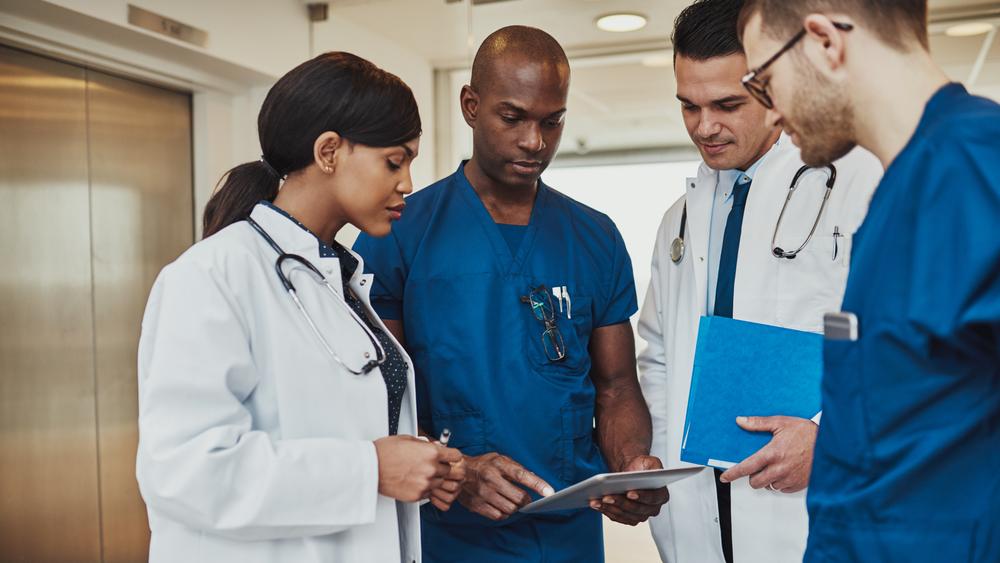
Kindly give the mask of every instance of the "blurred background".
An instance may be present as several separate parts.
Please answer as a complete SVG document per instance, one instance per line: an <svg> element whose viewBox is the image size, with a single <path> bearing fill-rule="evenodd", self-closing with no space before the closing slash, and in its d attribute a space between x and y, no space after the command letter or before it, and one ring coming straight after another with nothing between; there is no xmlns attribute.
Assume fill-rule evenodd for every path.
<svg viewBox="0 0 1000 563"><path fill-rule="evenodd" d="M509 23L540 27L557 37L571 58L572 75L567 122L559 154L543 178L555 188L609 214L621 230L632 257L639 296L644 297L655 233L662 214L682 194L684 177L694 174L699 159L685 132L674 92L670 29L685 0L133 0L0 0L0 247L0 561L142 561L147 557L148 527L133 475L136 436L136 346L143 305L157 271L200 237L200 212L221 174L235 164L259 158L255 116L269 87L281 74L313 55L332 50L353 51L403 78L415 92L425 127L413 182L420 187L452 172L471 152L471 135L458 110L458 91L468 80L472 56L485 35ZM984 96L1000 100L1000 3L974 0L931 0L931 53L952 78ZM659 561L646 525L629 528L605 521L608 561L637 563ZM349 245L356 233L344 231L340 238Z"/></svg>

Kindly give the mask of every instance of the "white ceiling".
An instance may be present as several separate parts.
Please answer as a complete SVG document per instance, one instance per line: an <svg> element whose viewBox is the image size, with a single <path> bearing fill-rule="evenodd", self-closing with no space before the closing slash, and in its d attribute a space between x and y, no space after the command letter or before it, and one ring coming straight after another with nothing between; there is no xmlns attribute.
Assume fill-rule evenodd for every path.
<svg viewBox="0 0 1000 563"><path fill-rule="evenodd" d="M561 153L573 153L581 143L592 152L691 146L680 119L680 108L674 97L675 85L670 66L650 67L641 63L648 55L669 53L669 38L674 18L688 4L688 0L505 0L473 6L466 0L450 4L443 0L331 0L330 17L347 19L402 45L430 61L437 69L460 71L469 67L477 46L491 32L506 25L521 24L538 27L552 34L567 49L573 68L569 109ZM986 36L954 38L935 32L931 42L933 56L953 79L966 82ZM930 0L932 23L959 16L968 11L1000 10L1000 3L977 0ZM641 30L628 33L610 33L597 29L593 22L600 15L618 11L638 12L648 16L648 25ZM1000 37L992 45L974 91L1000 100ZM936 31L944 26L938 25L931 28Z"/></svg>

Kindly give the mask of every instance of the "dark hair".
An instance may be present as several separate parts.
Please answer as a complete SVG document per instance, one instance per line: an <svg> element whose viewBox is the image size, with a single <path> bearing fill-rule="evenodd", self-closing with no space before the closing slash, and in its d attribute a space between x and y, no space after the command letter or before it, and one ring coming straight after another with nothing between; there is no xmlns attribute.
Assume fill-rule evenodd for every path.
<svg viewBox="0 0 1000 563"><path fill-rule="evenodd" d="M762 30L769 36L781 41L788 40L803 27L805 17L813 13L825 14L842 13L856 19L887 45L902 51L915 39L925 50L929 50L928 27L928 0L746 0L738 22L738 28L741 39L750 18L757 13L765 14Z"/></svg>
<svg viewBox="0 0 1000 563"><path fill-rule="evenodd" d="M684 9L675 20L671 39L675 57L680 56L700 61L718 57L744 53L737 31L737 22L744 0L698 0Z"/></svg>
<svg viewBox="0 0 1000 563"><path fill-rule="evenodd" d="M268 92L258 117L258 132L263 155L261 160L238 165L224 174L221 186L208 201L203 218L204 236L208 237L231 224L245 219L258 201L276 198L281 178L306 167L313 162L314 141L324 132L334 131L349 142L374 147L387 147L401 145L421 135L421 124L417 104L409 87L396 76L355 55L344 52L329 52L316 57L298 66L279 79Z"/></svg>

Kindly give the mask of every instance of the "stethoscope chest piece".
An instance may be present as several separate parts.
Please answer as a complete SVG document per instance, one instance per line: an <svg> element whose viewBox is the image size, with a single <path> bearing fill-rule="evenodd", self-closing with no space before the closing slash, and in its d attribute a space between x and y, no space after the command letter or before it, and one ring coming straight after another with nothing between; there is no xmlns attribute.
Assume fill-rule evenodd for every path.
<svg viewBox="0 0 1000 563"><path fill-rule="evenodd" d="M677 237L672 242L670 249L670 257L674 264L680 263L684 256L685 246L683 238Z"/></svg>
<svg viewBox="0 0 1000 563"><path fill-rule="evenodd" d="M670 256L673 263L678 264L682 261L685 253L685 244L684 237L686 226L687 214L686 201L683 209L679 232L676 238L672 242L670 248Z"/></svg>

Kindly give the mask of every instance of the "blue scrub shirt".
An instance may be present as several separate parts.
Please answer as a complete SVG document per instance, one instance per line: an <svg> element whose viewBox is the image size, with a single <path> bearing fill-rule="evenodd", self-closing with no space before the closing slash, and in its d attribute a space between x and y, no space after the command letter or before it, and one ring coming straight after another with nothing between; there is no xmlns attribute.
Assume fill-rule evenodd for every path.
<svg viewBox="0 0 1000 563"><path fill-rule="evenodd" d="M872 200L866 220L855 235L852 262L843 308L859 318L858 341L825 341L822 415L808 497L810 531L806 562L996 562L1000 561L1000 105L968 94L960 84L949 84L933 95L911 140L889 167Z"/></svg>
<svg viewBox="0 0 1000 563"><path fill-rule="evenodd" d="M531 218L519 242L509 244L464 175L464 163L454 174L408 197L405 213L386 238L378 239L362 235L353 248L364 257L366 270L376 276L371 292L371 303L384 319L404 319L406 343L415 366L419 425L425 431L437 436L444 427L452 430L451 445L472 456L498 451L527 467L558 490L608 469L593 438L595 390L589 375L591 364L588 348L591 332L599 327L625 322L638 310L631 263L620 233L609 218L540 183ZM456 502L447 513L426 504L422 510L422 539L425 561L550 561L603 562L601 514L589 509L530 516L517 514L505 521L495 522L470 512ZM542 344L543 324L521 298L543 284L552 298L557 326L563 337L568 356L562 362L549 361ZM550 290L565 287L570 298L560 301Z"/></svg>

